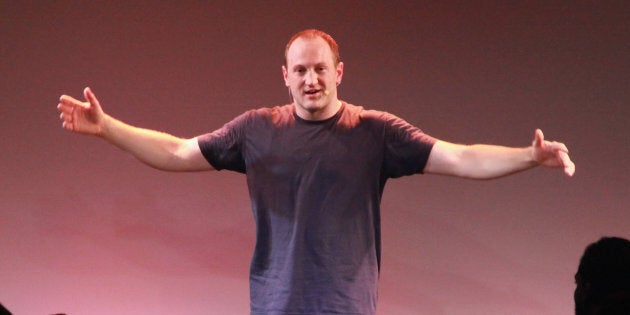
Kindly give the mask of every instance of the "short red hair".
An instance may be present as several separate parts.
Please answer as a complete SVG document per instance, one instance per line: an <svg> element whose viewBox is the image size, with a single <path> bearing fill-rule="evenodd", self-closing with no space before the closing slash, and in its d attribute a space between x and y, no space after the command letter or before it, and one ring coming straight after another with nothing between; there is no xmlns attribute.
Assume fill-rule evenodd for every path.
<svg viewBox="0 0 630 315"><path fill-rule="evenodd" d="M328 34L322 31L315 29L308 29L299 32L292 36L288 42L285 48L285 66L287 66L287 54L289 49L291 45L296 39L301 38L311 39L319 37L325 40L328 44L333 54L334 64L336 67L341 61L338 45L334 39Z"/></svg>

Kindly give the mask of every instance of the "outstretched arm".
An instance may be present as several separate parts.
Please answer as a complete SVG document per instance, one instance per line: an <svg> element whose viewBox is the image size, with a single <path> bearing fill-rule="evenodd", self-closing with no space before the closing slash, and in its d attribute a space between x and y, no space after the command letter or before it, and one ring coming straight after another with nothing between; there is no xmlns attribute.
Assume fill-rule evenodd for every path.
<svg viewBox="0 0 630 315"><path fill-rule="evenodd" d="M425 173L447 175L477 179L490 179L505 176L541 165L553 168L562 168L567 176L573 176L575 169L575 164L570 160L567 147L562 143L544 140L544 136L541 130L537 128L532 146L523 148L517 148L483 144L471 145L465 145L455 144L443 141L437 141L433 148L425 169Z"/></svg>
<svg viewBox="0 0 630 315"><path fill-rule="evenodd" d="M196 138L184 139L160 132L136 127L124 123L104 113L96 97L89 87L84 90L85 103L67 95L62 95L57 107L61 113L60 117L63 122L63 128L77 133L97 136L104 139L123 150L131 154L146 164L158 169L170 171L195 171L212 170L211 166L205 159L201 153Z"/></svg>

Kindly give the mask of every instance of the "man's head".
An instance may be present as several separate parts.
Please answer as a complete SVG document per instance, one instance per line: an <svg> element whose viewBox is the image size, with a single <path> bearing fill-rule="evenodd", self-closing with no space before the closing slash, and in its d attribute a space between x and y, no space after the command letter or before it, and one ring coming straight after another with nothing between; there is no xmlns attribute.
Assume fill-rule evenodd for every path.
<svg viewBox="0 0 630 315"><path fill-rule="evenodd" d="M330 35L322 31L315 29L308 29L299 32L292 36L288 42L285 47L285 68L287 65L287 56L289 49L291 45L296 39L300 38L309 39L313 39L319 37L323 39L329 46L333 54L334 65L337 66L341 61L338 44Z"/></svg>
<svg viewBox="0 0 630 315"><path fill-rule="evenodd" d="M574 295L576 315L589 315L593 314L604 315L630 314L630 241L617 237L605 237L589 245L586 249L582 257L575 277L576 287Z"/></svg>
<svg viewBox="0 0 630 315"><path fill-rule="evenodd" d="M339 109L340 103L337 97L337 87L341 82L343 71L343 64L340 60L338 46L331 36L321 31L315 30L305 30L294 35L287 44L285 51L285 63L282 67L284 81L292 96L298 116L307 120L322 120L333 116Z"/></svg>

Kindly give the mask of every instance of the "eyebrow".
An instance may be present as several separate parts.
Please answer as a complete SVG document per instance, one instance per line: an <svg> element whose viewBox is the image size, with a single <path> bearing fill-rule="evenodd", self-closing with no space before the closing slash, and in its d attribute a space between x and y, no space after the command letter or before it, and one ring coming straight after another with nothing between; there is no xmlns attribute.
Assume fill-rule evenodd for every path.
<svg viewBox="0 0 630 315"><path fill-rule="evenodd" d="M317 63L313 65L313 67L318 68L327 68L327 67L326 63ZM302 64L297 64L293 66L292 69L295 70L299 68L308 68L308 67Z"/></svg>

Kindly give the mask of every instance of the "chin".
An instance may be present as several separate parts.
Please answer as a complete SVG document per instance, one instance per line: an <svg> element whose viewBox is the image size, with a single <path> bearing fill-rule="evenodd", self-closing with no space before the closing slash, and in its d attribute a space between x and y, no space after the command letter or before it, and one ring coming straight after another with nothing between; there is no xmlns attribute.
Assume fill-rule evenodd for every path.
<svg viewBox="0 0 630 315"><path fill-rule="evenodd" d="M305 110L311 112L316 112L321 110L324 109L325 106L322 105L321 101L317 100L319 101L310 101L302 102L301 105L297 105L303 108Z"/></svg>

